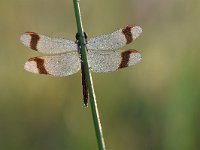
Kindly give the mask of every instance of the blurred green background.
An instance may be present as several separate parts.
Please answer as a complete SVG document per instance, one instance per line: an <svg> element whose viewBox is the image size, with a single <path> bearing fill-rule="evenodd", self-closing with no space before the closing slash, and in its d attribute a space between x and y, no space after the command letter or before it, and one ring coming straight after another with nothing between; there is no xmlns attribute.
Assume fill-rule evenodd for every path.
<svg viewBox="0 0 200 150"><path fill-rule="evenodd" d="M90 37L111 32L128 24L137 24L143 28L143 33L133 44L129 44L125 48L134 48L142 51L143 60L135 66L115 72L102 74L92 73L107 149L120 150L200 150L200 91L200 41L200 36L199 32L200 22L199 16L200 12L200 0L170 0L166 1L152 0L101 0L97 1L81 0L81 9L84 28ZM75 40L76 27L72 0L18 0L12 1L0 0L0 7L0 150L96 150L97 146L90 108L83 108L81 85L81 77L80 73L64 78L59 78L32 74L23 70L24 62L30 57L42 55L27 48L20 43L19 38L21 34L27 31L32 31L54 37L61 37Z"/></svg>

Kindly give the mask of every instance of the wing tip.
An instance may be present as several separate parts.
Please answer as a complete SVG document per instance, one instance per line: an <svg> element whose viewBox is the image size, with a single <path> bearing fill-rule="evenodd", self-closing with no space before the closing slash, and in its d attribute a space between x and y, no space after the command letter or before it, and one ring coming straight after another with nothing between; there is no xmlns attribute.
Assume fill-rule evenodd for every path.
<svg viewBox="0 0 200 150"><path fill-rule="evenodd" d="M37 45L40 38L40 37L37 33L33 32L25 32L25 33L21 35L20 40L24 45L36 51L37 51Z"/></svg>
<svg viewBox="0 0 200 150"><path fill-rule="evenodd" d="M24 68L26 71L31 72L37 74L39 73L39 71L37 67L37 63L34 61L30 59L25 63Z"/></svg>
<svg viewBox="0 0 200 150"><path fill-rule="evenodd" d="M131 31L133 36L133 39L135 39L140 36L140 35L143 31L143 29L139 26L134 26Z"/></svg>
<svg viewBox="0 0 200 150"><path fill-rule="evenodd" d="M130 61L129 65L134 65L141 61L142 60L142 56L139 50L131 50L131 53L134 55L130 56Z"/></svg>
<svg viewBox="0 0 200 150"><path fill-rule="evenodd" d="M40 74L49 74L45 67L44 63L44 59L39 57L35 57L31 58L25 63L24 68L25 70L33 73Z"/></svg>
<svg viewBox="0 0 200 150"><path fill-rule="evenodd" d="M138 57L140 59L142 59L141 51L139 50L131 49L129 50L131 53L135 53L133 54Z"/></svg>
<svg viewBox="0 0 200 150"><path fill-rule="evenodd" d="M122 32L124 35L126 40L126 44L129 44L130 43L138 37L139 37L139 36L142 32L142 28L139 26L135 26L137 25L129 24L131 25L127 25L124 29L123 27Z"/></svg>
<svg viewBox="0 0 200 150"><path fill-rule="evenodd" d="M127 50L121 53L121 61L119 66L118 69L124 68L129 66L134 65L140 61L141 61L142 57L141 58L141 54L138 50L132 49L128 49L130 50Z"/></svg>
<svg viewBox="0 0 200 150"><path fill-rule="evenodd" d="M28 35L25 33L20 36L20 40L25 46L29 46L31 38L32 37Z"/></svg>

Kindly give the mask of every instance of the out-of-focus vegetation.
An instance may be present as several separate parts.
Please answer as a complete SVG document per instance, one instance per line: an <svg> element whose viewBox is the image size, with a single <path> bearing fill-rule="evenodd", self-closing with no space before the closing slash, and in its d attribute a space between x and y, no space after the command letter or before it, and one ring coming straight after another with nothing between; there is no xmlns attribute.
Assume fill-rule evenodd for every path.
<svg viewBox="0 0 200 150"><path fill-rule="evenodd" d="M142 51L143 61L135 66L117 72L102 74L92 74L106 143L108 149L117 150L199 150L200 128L200 51L200 36L199 32L200 22L199 16L200 12L200 0L170 0L166 1L152 0L111 0L107 1L103 0L95 1L81 0L81 8L84 27L90 37L105 33L109 33L130 23L141 25L144 33L132 44L125 47L138 49ZM0 128L0 150L93 150L97 148L90 108L83 108L80 73L64 78L58 78L31 74L23 70L23 64L28 58L42 54L31 51L20 43L19 36L26 31L34 31L45 35L75 39L76 28L72 0L34 0L18 0L14 1L0 0L0 7Z"/></svg>

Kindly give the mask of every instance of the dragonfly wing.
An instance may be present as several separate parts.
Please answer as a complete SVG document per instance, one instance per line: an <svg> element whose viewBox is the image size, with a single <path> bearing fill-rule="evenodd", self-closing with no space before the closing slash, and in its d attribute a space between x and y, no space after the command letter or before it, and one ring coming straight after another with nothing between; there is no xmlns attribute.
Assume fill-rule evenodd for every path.
<svg viewBox="0 0 200 150"><path fill-rule="evenodd" d="M28 47L36 51L37 51L48 54L56 54L68 52L75 51L77 51L77 44L73 41L60 38L51 38L47 36L36 34L38 33L31 32L27 32L22 35L21 35L20 39L23 44Z"/></svg>
<svg viewBox="0 0 200 150"><path fill-rule="evenodd" d="M88 49L99 50L112 50L120 48L130 43L138 37L142 32L142 28L138 26L129 25L124 28L118 30L112 33L98 36L93 38L88 41L87 47Z"/></svg>
<svg viewBox="0 0 200 150"><path fill-rule="evenodd" d="M134 65L141 60L141 54L136 50L117 51L97 51L89 50L88 53L88 60L90 67L91 70L95 72L108 72L117 70L123 68L133 65Z"/></svg>
<svg viewBox="0 0 200 150"><path fill-rule="evenodd" d="M26 62L24 67L27 71L38 74L43 74L57 76L66 76L71 75L79 71L81 66L80 65L80 61L79 54L76 52L73 52L64 54L49 56L35 57L31 58Z"/></svg>

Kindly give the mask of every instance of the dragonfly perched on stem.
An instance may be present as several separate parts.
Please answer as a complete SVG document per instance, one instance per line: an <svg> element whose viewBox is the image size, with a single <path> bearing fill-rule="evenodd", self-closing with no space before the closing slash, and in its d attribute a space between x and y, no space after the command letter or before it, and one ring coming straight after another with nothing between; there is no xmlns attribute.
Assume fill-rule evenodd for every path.
<svg viewBox="0 0 200 150"><path fill-rule="evenodd" d="M50 55L46 56L36 57L31 58L26 62L24 67L27 71L38 74L42 74L56 76L60 77L65 76L71 75L77 72L81 69L82 71L82 80L84 103L86 107L88 103L88 92L86 80L84 70L84 65L83 65L80 53L80 48L78 36L76 34L76 41L69 40L61 38L51 38L47 36L38 34L34 32L25 32L20 38L21 42L26 46L36 51ZM116 50L130 43L136 39L142 32L142 28L139 26L129 25L125 27L108 34L101 35L88 40L86 39L86 43L88 62L90 70L101 73L102 72L108 72L113 71L133 65L137 64L141 59L141 55L139 51L133 49L125 50ZM86 33L85 38L87 38Z"/></svg>

